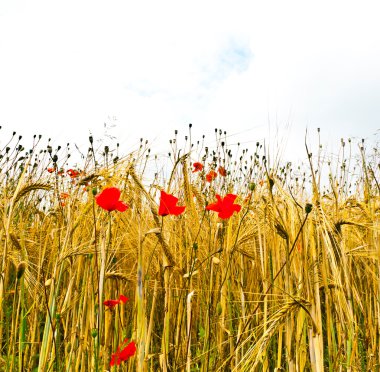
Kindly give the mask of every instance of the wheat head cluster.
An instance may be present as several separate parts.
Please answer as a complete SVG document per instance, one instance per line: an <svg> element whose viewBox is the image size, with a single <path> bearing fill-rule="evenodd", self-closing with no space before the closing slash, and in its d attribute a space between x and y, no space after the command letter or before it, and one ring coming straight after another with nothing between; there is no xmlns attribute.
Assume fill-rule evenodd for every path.
<svg viewBox="0 0 380 372"><path fill-rule="evenodd" d="M88 150L57 146L35 135L30 149L23 148L22 137L15 133L0 143L0 266L0 371L362 371L380 371L380 185L380 159L377 147L368 150L365 141L341 140L332 159L327 156L321 143L313 148L304 143L305 161L299 165L283 161L260 143L233 144L225 131L215 129L215 138L207 143L205 137L193 142L189 125L189 133L182 139L177 131L169 142L167 154L154 155L148 141L141 140L136 149L126 154L120 154L119 144L105 144L89 136ZM76 151L77 161L72 160Z"/></svg>

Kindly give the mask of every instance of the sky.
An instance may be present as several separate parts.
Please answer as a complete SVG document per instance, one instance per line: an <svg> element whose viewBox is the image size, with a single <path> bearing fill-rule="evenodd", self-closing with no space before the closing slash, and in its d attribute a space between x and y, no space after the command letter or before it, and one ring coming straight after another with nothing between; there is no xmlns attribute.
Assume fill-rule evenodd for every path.
<svg viewBox="0 0 380 372"><path fill-rule="evenodd" d="M372 138L380 127L380 3L376 1L238 1L166 1L104 1L0 0L0 125L3 133L16 131L26 137L38 133L62 143L71 142L87 148L89 133L97 138L115 136L122 151L127 152L142 138L149 140L153 150L166 149L175 129L183 136L188 133L188 124L192 122L193 138L214 138L214 127L226 131L231 145L240 142L253 147L257 141L266 141L276 152L277 144L281 142L285 158L304 156L304 141L306 130L310 141L316 136L317 128L321 128L321 136L330 151L334 151L342 138Z"/></svg>

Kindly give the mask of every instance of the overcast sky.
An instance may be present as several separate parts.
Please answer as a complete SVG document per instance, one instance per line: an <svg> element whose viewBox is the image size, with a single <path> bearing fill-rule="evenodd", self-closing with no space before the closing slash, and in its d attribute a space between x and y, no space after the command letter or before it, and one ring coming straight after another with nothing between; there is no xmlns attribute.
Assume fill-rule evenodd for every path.
<svg viewBox="0 0 380 372"><path fill-rule="evenodd" d="M243 142L253 146L258 140L272 141L284 138L288 143L286 155L303 153L303 138L307 127L311 137L320 126L323 141L338 144L341 137L371 138L380 126L380 7L378 1L207 1L117 1L84 1L0 0L0 125L10 132L14 130L26 136L40 133L47 137L86 145L89 132L101 137L104 124L115 125L111 132L126 150L143 136L158 147L167 142L177 128L182 135L187 134L188 123L193 123L194 136L204 134L212 139L214 128L221 128L231 135L230 143Z"/></svg>

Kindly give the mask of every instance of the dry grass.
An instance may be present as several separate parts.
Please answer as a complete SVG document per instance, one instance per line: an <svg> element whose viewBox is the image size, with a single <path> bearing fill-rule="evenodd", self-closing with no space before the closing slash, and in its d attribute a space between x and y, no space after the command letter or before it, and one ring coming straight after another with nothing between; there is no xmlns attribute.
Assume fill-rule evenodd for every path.
<svg viewBox="0 0 380 372"><path fill-rule="evenodd" d="M50 148L39 152L39 140L35 139L33 151L25 152L15 135L1 152L0 227L1 276L0 281L0 369L6 371L108 371L111 356L126 337L137 343L137 355L113 370L162 371L380 371L380 305L380 257L379 236L380 220L379 157L377 152L366 154L364 143L360 144L358 160L353 156L343 141L336 163L323 161L321 151L315 156L308 153L308 168L269 163L261 145L233 154L228 147L226 134L218 131L215 149L185 143L180 157L177 138L171 141L172 167L167 178L143 141L138 151L116 160L109 148L96 152L91 141L91 150L83 160L78 177L72 178L67 175L67 152ZM125 212L107 213L96 205L93 195L108 185L122 189L122 199L131 207ZM205 205L215 200L215 194L236 193L243 210L226 220L220 220L214 212L205 212ZM187 207L182 216L158 216L158 198L160 188L180 197L180 204ZM228 172L226 177L219 176L211 184L205 181L206 171L224 166ZM103 305L104 299L117 299L122 293L130 300L110 310ZM200 161L206 166L202 172L192 173L192 161ZM322 186L322 172L328 173L329 185Z"/></svg>

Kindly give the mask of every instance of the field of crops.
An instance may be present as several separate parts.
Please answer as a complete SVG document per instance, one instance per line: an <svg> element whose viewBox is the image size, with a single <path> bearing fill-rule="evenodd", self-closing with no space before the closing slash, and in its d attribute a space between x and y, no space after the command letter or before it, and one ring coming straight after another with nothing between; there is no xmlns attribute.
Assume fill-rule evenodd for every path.
<svg viewBox="0 0 380 372"><path fill-rule="evenodd" d="M192 143L189 135L183 143L175 135L168 145L168 155L156 156L145 140L130 154L120 154L118 145L101 146L90 136L87 149L80 149L80 159L73 164L70 147L56 148L37 136L30 149L24 149L17 134L1 142L0 240L0 371L340 371L380 371L380 242L380 157L376 149L367 149L365 142L341 141L332 160L327 159L322 145L315 149L305 147L304 165L292 164L272 156L262 143L230 148L227 134L216 129L213 146L206 146L203 139Z"/></svg>

